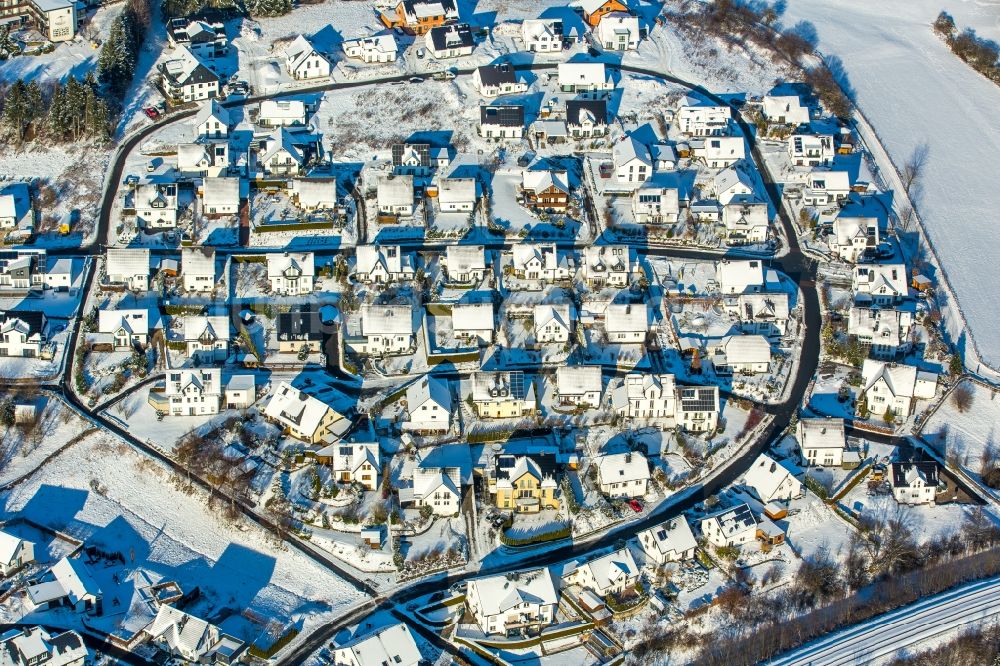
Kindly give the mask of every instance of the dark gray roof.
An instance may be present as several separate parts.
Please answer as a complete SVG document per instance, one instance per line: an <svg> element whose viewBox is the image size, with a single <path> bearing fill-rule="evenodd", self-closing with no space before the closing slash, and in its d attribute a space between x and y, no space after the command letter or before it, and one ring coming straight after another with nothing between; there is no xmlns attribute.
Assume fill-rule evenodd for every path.
<svg viewBox="0 0 1000 666"><path fill-rule="evenodd" d="M429 33L433 47L435 51L440 51L452 48L474 46L474 40L470 26L467 24L452 24L439 26L432 28Z"/></svg>
<svg viewBox="0 0 1000 666"><path fill-rule="evenodd" d="M479 78L484 85L501 85L507 83L517 83L516 71L507 63L499 63L497 64L482 66L478 68Z"/></svg>
<svg viewBox="0 0 1000 666"><path fill-rule="evenodd" d="M899 487L908 485L906 478L907 474L911 469L915 469L923 475L926 480L926 486L934 487L938 485L938 466L936 462L932 461L919 461L917 462L895 462L891 464L892 482L893 487Z"/></svg>
<svg viewBox="0 0 1000 666"><path fill-rule="evenodd" d="M0 313L0 326L10 320L19 320L25 323L29 329L29 336L36 334L43 334L46 321L46 316L44 312L38 311L18 311L10 312Z"/></svg>
<svg viewBox="0 0 1000 666"><path fill-rule="evenodd" d="M322 340L323 335L321 321L318 313L310 308L301 310L279 313L277 323L277 336L279 341L313 341Z"/></svg>
<svg viewBox="0 0 1000 666"><path fill-rule="evenodd" d="M481 106L481 125L498 125L506 127L524 127L524 107L520 105L498 105L494 106Z"/></svg>
<svg viewBox="0 0 1000 666"><path fill-rule="evenodd" d="M569 100L566 105L566 120L568 125L579 125L581 112L588 111L594 115L599 121L607 125L607 106L605 100Z"/></svg>

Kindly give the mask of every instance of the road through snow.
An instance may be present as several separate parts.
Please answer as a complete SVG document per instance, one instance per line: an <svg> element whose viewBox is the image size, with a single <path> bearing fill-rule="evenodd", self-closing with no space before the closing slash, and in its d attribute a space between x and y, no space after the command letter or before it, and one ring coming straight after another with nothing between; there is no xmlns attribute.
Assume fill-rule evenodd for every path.
<svg viewBox="0 0 1000 666"><path fill-rule="evenodd" d="M929 643L948 633L1000 616L1000 576L965 586L928 598L847 629L832 634L769 662L769 666L841 666L877 663L917 647L930 648Z"/></svg>

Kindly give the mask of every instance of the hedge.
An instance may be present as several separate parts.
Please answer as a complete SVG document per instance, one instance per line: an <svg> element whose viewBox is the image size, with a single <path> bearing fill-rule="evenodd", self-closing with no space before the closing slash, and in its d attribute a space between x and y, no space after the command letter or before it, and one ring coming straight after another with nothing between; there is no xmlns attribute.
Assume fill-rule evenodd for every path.
<svg viewBox="0 0 1000 666"><path fill-rule="evenodd" d="M571 537L571 527L568 525L560 529L549 532L535 534L522 538L511 537L504 533L500 534L500 540L504 545L516 547L531 545L564 539Z"/></svg>
<svg viewBox="0 0 1000 666"><path fill-rule="evenodd" d="M307 222L291 223L269 224L256 224L255 231L259 233L286 231L320 230L329 229L333 229L334 225L332 221L326 221L322 222Z"/></svg>
<svg viewBox="0 0 1000 666"><path fill-rule="evenodd" d="M266 660L272 657L298 635L299 631L295 627L290 627L285 633L265 649L259 648L256 644L252 644L248 650L249 654L254 657L259 659Z"/></svg>

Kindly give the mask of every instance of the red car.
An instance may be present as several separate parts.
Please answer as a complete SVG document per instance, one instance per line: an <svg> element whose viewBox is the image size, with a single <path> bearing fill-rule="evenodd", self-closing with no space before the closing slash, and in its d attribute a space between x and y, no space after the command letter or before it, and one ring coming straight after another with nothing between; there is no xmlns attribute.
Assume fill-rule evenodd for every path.
<svg viewBox="0 0 1000 666"><path fill-rule="evenodd" d="M636 513L641 513L643 510L643 506L641 502L637 499L633 499L628 502L628 506Z"/></svg>
<svg viewBox="0 0 1000 666"><path fill-rule="evenodd" d="M160 115L159 111L153 107L144 107L144 113L151 119L156 120Z"/></svg>

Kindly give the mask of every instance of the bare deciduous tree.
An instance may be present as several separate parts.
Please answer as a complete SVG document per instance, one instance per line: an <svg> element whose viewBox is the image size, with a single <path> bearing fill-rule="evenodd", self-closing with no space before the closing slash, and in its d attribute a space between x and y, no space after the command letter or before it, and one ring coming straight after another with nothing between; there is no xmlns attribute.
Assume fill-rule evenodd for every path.
<svg viewBox="0 0 1000 666"><path fill-rule="evenodd" d="M889 498L876 503L870 511L864 513L859 520L858 531L851 537L857 540L867 559L869 573L876 576L902 569L918 555L916 542L913 535L914 525L914 517L908 508Z"/></svg>
<svg viewBox="0 0 1000 666"><path fill-rule="evenodd" d="M960 413L964 413L970 409L973 403L974 396L972 391L967 384L961 384L952 392L952 401L956 408Z"/></svg>
<svg viewBox="0 0 1000 666"><path fill-rule="evenodd" d="M911 194L919 184L924 172L929 156L929 147L927 143L922 143L916 146L904 166L902 174L903 184L904 190L907 194Z"/></svg>

